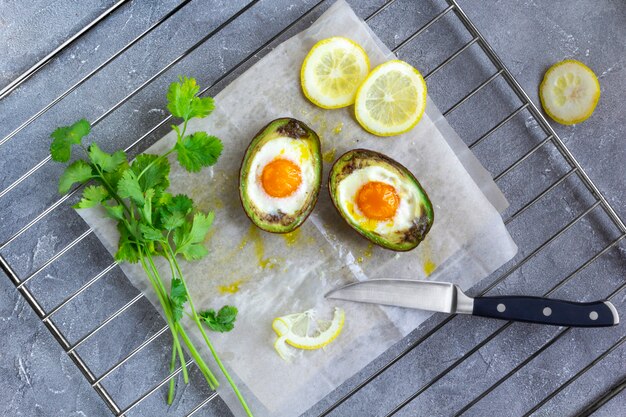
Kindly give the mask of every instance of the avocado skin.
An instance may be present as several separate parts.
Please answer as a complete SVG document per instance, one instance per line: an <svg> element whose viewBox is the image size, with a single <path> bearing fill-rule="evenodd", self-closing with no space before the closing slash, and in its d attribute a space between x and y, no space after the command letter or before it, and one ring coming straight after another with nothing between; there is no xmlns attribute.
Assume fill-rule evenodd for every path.
<svg viewBox="0 0 626 417"><path fill-rule="evenodd" d="M331 169L328 181L328 188L331 199L340 216L355 230L362 236L375 244L387 249L395 251L409 251L418 246L420 242L424 240L434 221L434 212L431 201L419 182L411 172L401 164L383 154L368 149L355 149L347 152L337 159ZM384 165L393 169L407 178L415 185L419 192L421 209L423 214L411 227L402 234L398 233L395 240L391 240L374 232L367 231L349 221L336 198L336 189L340 181L356 170L373 165Z"/></svg>
<svg viewBox="0 0 626 417"><path fill-rule="evenodd" d="M291 118L280 118L270 122L255 135L245 152L240 169L239 184L239 195L242 206L248 218L259 228L270 233L288 233L299 227L308 217L316 204L321 186L322 166L321 144L318 136L314 131L301 121ZM299 140L307 141L313 158L316 171L316 179L313 191L300 212L290 215L280 212L276 214L263 213L248 200L246 193L246 180L249 174L250 164L257 150L268 141L278 137L288 137Z"/></svg>

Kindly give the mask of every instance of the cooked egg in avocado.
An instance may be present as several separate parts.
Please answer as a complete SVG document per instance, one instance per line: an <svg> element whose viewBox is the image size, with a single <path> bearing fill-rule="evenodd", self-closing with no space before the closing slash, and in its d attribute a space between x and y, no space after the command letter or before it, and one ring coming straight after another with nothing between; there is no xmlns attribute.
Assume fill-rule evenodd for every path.
<svg viewBox="0 0 626 417"><path fill-rule="evenodd" d="M331 170L329 180L329 190L333 203L342 217L359 233L377 245L396 251L407 251L413 249L424 239L434 220L433 208L428 196L414 176L403 165L380 153L363 149L356 149L345 153L336 161Z"/></svg>
<svg viewBox="0 0 626 417"><path fill-rule="evenodd" d="M244 210L254 224L265 231L276 233L287 233L299 227L311 212L318 197L321 181L322 162L320 142L317 134L302 122L289 118L281 118L271 122L254 137L245 154L240 171L240 196Z"/></svg>

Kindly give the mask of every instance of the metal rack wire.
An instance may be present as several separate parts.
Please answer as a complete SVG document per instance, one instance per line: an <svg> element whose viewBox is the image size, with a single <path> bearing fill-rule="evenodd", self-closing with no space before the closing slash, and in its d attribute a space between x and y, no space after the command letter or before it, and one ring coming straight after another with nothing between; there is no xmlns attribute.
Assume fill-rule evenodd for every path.
<svg viewBox="0 0 626 417"><path fill-rule="evenodd" d="M508 225L539 202L546 198L558 187L569 179L575 177L579 179L593 199L593 203L546 240L483 288L478 295L486 294L503 282L594 211L600 210L607 215L618 235L607 245L546 292L543 296L550 296L620 243L626 235L625 224L519 84L455 0L447 0L447 6L395 47L394 52L401 50L446 16L455 16L472 38L424 76L427 80L476 45L497 70L443 113L448 116L496 80L503 79L522 104L472 143L469 148L475 148L522 112L528 112L546 136L494 178L499 181L516 170L537 152L552 144L569 165L569 170L557 180L519 208L504 221ZM44 308L26 285L39 274L92 234L89 228L22 280L11 265L0 255L0 264L15 286L115 416L125 416L181 372L180 367L170 376L164 378L126 406L121 406L104 387L104 381L138 354L159 339L168 329L163 327L129 352L120 360L97 375L77 350L82 345L143 298L143 294L138 294L78 340L72 343L54 322L53 316L82 294L117 266L112 262L57 305L49 309ZM0 146L5 146L11 139L138 42L185 7L191 0L185 0L113 55L0 140ZM393 358L354 386L318 415L323 416L330 415L349 399L454 319L453 315L442 319ZM95 126L151 83L255 5L259 1L252 1L203 37L91 123ZM210 86L204 89L200 94L212 93L224 82L265 53L291 29L329 3L322 0L222 75ZM390 416L397 413L512 325L509 321L503 324L398 404L386 414ZM571 328L564 328L480 394L466 403L455 415L462 415L555 343L570 332ZM0 92L0 99L9 94L58 53L124 3L120 1ZM534 405L525 415L531 415L626 342L626 334L620 338L595 359ZM0 252L80 191L79 187L54 202L6 240L0 244ZM626 388L626 375L622 375L622 381L599 397L590 401L583 415L589 415ZM40 161L0 192L0 200L49 162L49 157ZM169 121L169 115L131 144L126 150L136 149L145 139ZM218 396L213 392L188 412L188 416L195 414ZM389 0L365 19L370 20L392 5L395 0ZM607 298L612 298L626 288L626 283L621 283ZM191 359L186 365L193 366Z"/></svg>

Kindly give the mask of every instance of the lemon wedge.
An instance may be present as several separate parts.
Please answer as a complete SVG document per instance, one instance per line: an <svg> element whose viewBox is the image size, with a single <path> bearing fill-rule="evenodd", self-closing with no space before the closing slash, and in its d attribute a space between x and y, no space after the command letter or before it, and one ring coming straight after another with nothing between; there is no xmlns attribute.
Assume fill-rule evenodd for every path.
<svg viewBox="0 0 626 417"><path fill-rule="evenodd" d="M380 65L373 70L358 89L355 102L355 114L358 121L365 130L379 136L393 136L409 131L418 123L424 112L426 105L427 89L425 81L419 71L407 63L399 60L392 60Z"/></svg>
<svg viewBox="0 0 626 417"><path fill-rule="evenodd" d="M344 37L331 37L315 44L305 58L301 70L301 85L305 96L317 106L327 109L331 109L345 107L354 103L356 91L366 77L369 72L370 66L368 57L363 48L353 41Z"/></svg>
<svg viewBox="0 0 626 417"><path fill-rule="evenodd" d="M545 74L539 89L541 102L544 111L553 119L559 123L569 125L581 122L591 116L598 102L600 95L600 87L599 82L594 72L581 62L574 60L565 60L552 65Z"/></svg>
<svg viewBox="0 0 626 417"><path fill-rule="evenodd" d="M345 312L339 308L335 308L334 314L331 321L315 321L315 310L308 310L301 313L292 314L274 319L272 323L272 327L276 333L278 337L274 344L274 348L283 359L289 361L293 354L287 345L300 349L311 350L322 348L326 346L330 343L341 333L345 320Z"/></svg>

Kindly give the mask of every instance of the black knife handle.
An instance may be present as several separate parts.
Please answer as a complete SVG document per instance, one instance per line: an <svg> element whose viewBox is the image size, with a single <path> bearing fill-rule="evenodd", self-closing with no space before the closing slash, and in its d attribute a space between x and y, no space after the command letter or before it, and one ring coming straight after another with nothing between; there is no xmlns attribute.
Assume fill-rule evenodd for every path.
<svg viewBox="0 0 626 417"><path fill-rule="evenodd" d="M615 308L609 301L599 301L583 303L537 297L523 296L502 296L498 297L479 297L474 299L473 315L509 320L564 326L583 327L604 327L618 324L619 318Z"/></svg>

